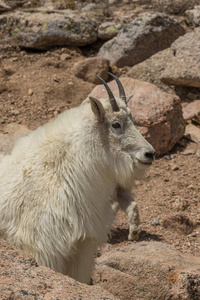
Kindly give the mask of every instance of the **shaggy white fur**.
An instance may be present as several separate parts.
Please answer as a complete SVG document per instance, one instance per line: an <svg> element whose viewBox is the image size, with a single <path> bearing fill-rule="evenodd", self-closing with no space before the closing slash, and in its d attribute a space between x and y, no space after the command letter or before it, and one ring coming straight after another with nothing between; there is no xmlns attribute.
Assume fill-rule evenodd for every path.
<svg viewBox="0 0 200 300"><path fill-rule="evenodd" d="M96 99L91 97L89 103L80 106L66 111L53 120L35 130L28 135L18 140L11 154L4 157L0 163L0 236L12 244L26 251L34 256L39 265L47 266L58 272L68 275L84 283L89 283L94 265L94 256L98 248L105 244L113 219L113 215L110 200L119 189L123 190L128 195L134 185L134 181L142 176L151 160L145 153L154 153L154 149L141 135L134 126L130 112L123 101L117 97L119 111L113 111L109 99ZM123 197L128 204L123 204L127 213L131 210L131 206L134 201L127 197ZM120 198L121 192L117 192Z"/></svg>

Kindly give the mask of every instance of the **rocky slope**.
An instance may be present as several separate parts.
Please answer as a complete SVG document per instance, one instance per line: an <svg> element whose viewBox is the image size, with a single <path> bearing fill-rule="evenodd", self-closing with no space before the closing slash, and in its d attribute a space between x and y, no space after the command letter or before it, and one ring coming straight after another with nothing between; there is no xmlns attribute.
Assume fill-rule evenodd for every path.
<svg viewBox="0 0 200 300"><path fill-rule="evenodd" d="M158 157L147 175L146 182L137 182L136 199L139 206L143 229L138 242L128 242L128 225L126 216L120 211L117 216L113 233L98 258L92 286L86 286L46 268L38 267L34 260L22 252L0 240L1 261L0 284L0 294L3 299L155 299L200 299L200 293L200 210L199 201L200 185L199 181L200 173L200 75L199 70L200 52L199 48L200 36L199 1L169 1L147 0L143 1L121 0L98 1L48 0L13 0L0 1L0 155L10 152L16 138L29 132L64 110L82 103L90 93L102 96L105 92L96 79L96 73L108 81L113 91L117 93L115 85L108 76L108 70L120 77L126 89L127 96L134 94L129 104L139 129L156 148Z"/></svg>

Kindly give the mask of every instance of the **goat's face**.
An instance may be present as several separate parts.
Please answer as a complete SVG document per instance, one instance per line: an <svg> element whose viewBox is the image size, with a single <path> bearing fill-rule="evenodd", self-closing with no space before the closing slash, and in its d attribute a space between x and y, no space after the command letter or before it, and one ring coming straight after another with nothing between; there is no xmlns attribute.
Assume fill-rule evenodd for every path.
<svg viewBox="0 0 200 300"><path fill-rule="evenodd" d="M100 78L107 90L109 95L109 100L99 100L93 97L90 97L90 101L92 109L98 120L99 125L103 131L103 135L107 145L114 157L115 161L124 162L136 168L141 170L145 170L147 166L151 164L154 158L155 152L153 148L144 138L139 132L134 125L134 121L131 113L129 109L126 104L126 100L124 91L122 86L118 78L112 74L109 74L116 79L119 88L120 94L119 98L115 99L111 91L106 83Z"/></svg>

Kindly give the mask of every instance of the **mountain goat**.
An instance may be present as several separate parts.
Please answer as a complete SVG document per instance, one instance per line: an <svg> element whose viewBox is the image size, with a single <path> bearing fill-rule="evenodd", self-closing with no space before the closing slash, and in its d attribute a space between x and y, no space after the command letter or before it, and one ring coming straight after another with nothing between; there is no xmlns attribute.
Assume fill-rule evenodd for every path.
<svg viewBox="0 0 200 300"><path fill-rule="evenodd" d="M116 99L104 80L98 77L103 83L108 93L108 99L97 99L90 96L90 102L62 113L53 120L18 140L10 155L6 155L0 162L0 237L31 254L40 265L49 267L56 271L70 276L81 282L89 284L94 264L94 254L106 241L113 219L110 198L119 196L127 212L133 200L129 195L135 180L141 178L148 166L153 160L155 152L153 148L136 129L133 123L133 118L127 106L125 93L121 83L115 75L110 74L117 82L120 96Z"/></svg>

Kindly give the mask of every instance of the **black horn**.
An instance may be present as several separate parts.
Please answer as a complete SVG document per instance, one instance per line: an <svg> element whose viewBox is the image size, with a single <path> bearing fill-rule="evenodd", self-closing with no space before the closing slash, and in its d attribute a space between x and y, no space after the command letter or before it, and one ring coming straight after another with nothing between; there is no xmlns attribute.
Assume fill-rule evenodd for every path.
<svg viewBox="0 0 200 300"><path fill-rule="evenodd" d="M118 77L113 74L109 72L108 73L109 75L114 78L118 86L119 90L119 94L122 100L127 104L127 101L124 89L122 85L122 84L118 78Z"/></svg>
<svg viewBox="0 0 200 300"><path fill-rule="evenodd" d="M106 89L108 94L109 98L113 111L119 111L119 108L115 98L112 92L107 84L102 78L97 75L95 76L102 82Z"/></svg>

